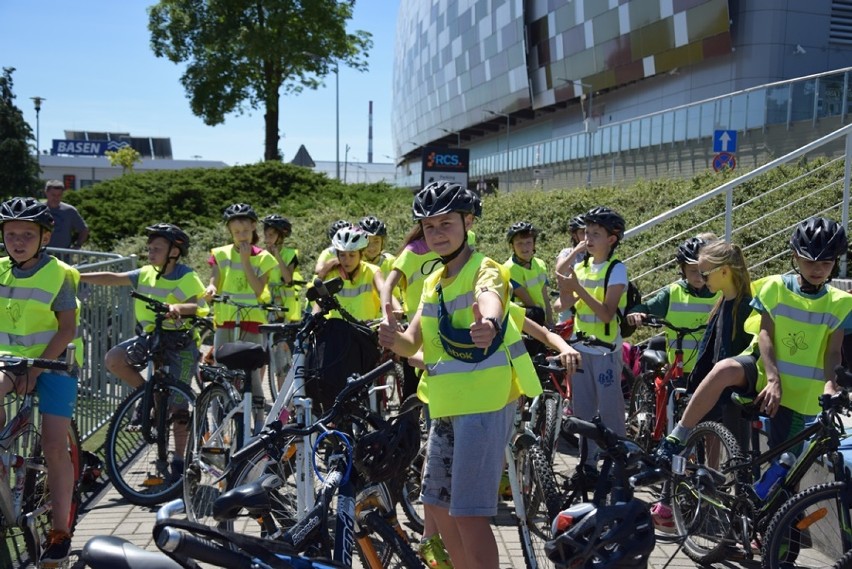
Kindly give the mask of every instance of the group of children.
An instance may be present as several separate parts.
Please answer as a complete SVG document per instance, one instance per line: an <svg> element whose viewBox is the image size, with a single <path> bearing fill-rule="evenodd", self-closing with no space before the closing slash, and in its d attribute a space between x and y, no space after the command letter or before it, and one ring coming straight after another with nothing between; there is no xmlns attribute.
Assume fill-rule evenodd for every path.
<svg viewBox="0 0 852 569"><path fill-rule="evenodd" d="M852 329L852 296L827 286L848 246L844 227L820 216L798 223L790 241L794 273L751 282L741 248L707 233L687 240L676 251L680 279L625 315L628 274L615 253L625 232L625 219L608 207L597 207L571 220L572 247L561 252L554 265L559 299L551 308L546 264L534 256L538 230L527 222L514 223L506 233L512 256L502 265L476 251L472 228L483 207L478 195L456 183L432 182L416 194L412 208L415 222L397 256L385 252L386 224L367 216L356 225L340 220L329 229L330 246L318 259L314 273L324 280L338 275L345 281L338 297L343 310L359 320L380 320L379 343L406 359L406 394L415 392L427 405L431 421L422 486L426 517L426 545L444 544L455 567L497 567L497 546L488 520L495 515L504 456L518 399L537 395L541 388L520 334L529 333L549 345L569 372L574 414L587 420L598 414L616 433L626 432L621 380L620 318L639 325L651 313L685 326L708 324L702 338L683 344L693 396L682 418L656 452L662 462L680 451L690 430L705 416L718 411L724 390L737 389L754 393L762 411L771 417L770 446L795 434L818 411L817 396L837 391L832 370L839 363L844 334ZM163 223L147 227L149 265L127 273L82 273L44 253L54 223L46 206L28 197L0 203L0 231L9 256L0 260L0 286L7 317L0 320L0 352L58 359L71 341L79 344L77 284L128 285L169 305L167 333L187 331L183 316L206 313L216 294L250 305L274 301L288 308L287 319L300 319L298 251L284 244L293 229L287 219L273 214L260 220L249 204L232 204L222 214L232 242L210 252L211 275L207 284L182 261L190 246L189 236L177 226ZM76 374L33 369L23 378L0 374L0 395L38 389L43 420L42 439L50 477L53 527L41 561L44 567L56 567L68 557L70 544L68 521L73 483L64 437L76 404ZM219 302L215 306L215 346L232 339L239 319L239 339L258 342L265 312ZM574 330L617 345L614 351L578 344L576 351L544 327L554 324L554 312L574 320ZM112 348L105 359L109 370L133 387L144 382L131 359L135 337ZM170 355L169 365L186 381L194 374L198 356L195 342L186 342ZM153 313L137 302L136 318L147 333L154 328ZM670 524L670 512L662 503L653 514L659 528ZM596 475L594 448L581 468ZM431 555L426 558L434 568L448 562ZM264 248L259 247L258 222L263 226ZM5 423L5 409L0 405L0 424Z"/></svg>

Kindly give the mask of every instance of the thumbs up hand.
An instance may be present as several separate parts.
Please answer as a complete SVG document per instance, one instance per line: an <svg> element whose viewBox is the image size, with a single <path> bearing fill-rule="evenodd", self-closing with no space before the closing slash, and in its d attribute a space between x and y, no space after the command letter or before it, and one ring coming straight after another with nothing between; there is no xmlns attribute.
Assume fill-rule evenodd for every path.
<svg viewBox="0 0 852 569"><path fill-rule="evenodd" d="M472 306L474 321L470 326L471 339L476 346L483 349L488 347L496 336L498 332L492 321L484 319L478 303L474 302Z"/></svg>
<svg viewBox="0 0 852 569"><path fill-rule="evenodd" d="M400 333L400 328L395 316L391 303L385 304L385 318L379 326L378 333L378 339L381 346L388 349L392 350Z"/></svg>

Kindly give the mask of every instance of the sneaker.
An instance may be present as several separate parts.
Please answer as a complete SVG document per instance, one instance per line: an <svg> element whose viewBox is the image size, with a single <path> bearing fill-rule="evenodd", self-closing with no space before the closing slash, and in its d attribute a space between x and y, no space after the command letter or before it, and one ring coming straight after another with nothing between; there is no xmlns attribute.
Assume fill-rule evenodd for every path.
<svg viewBox="0 0 852 569"><path fill-rule="evenodd" d="M683 451L684 447L683 443L679 439L669 436L662 440L657 448L654 452L654 456L659 463L667 467L671 467L671 461L673 456L678 454Z"/></svg>
<svg viewBox="0 0 852 569"><path fill-rule="evenodd" d="M672 535L676 531L671 508L663 503L656 503L651 509L651 514L654 524L655 530Z"/></svg>
<svg viewBox="0 0 852 569"><path fill-rule="evenodd" d="M436 533L431 536L427 539L421 541L418 550L420 555L430 569L452 569L453 565L446 550L440 535Z"/></svg>
<svg viewBox="0 0 852 569"><path fill-rule="evenodd" d="M142 423L142 405L140 401L134 410L133 414L129 423L125 426L125 431L130 432L137 432L141 431Z"/></svg>
<svg viewBox="0 0 852 569"><path fill-rule="evenodd" d="M512 492L509 478L508 473L504 471L502 475L498 492L498 495L504 499L509 500L512 498Z"/></svg>
<svg viewBox="0 0 852 569"><path fill-rule="evenodd" d="M43 547L43 551L40 560L39 567L46 569L53 569L58 567L69 559L71 548L71 536L66 532L55 530L50 530L46 541Z"/></svg>

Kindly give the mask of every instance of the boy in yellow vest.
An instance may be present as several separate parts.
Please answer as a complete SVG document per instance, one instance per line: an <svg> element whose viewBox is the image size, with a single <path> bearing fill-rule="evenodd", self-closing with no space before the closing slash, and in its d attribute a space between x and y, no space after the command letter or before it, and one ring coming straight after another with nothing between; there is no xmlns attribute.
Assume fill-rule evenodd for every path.
<svg viewBox="0 0 852 569"><path fill-rule="evenodd" d="M508 317L511 290L507 271L499 264L472 250L466 239L477 207L474 194L456 183L441 181L429 184L416 195L413 205L414 218L421 224L428 248L440 257L441 268L426 279L421 302L405 333L398 328L391 304L384 306L386 320L379 329L380 343L403 357L412 357L421 347L426 371L418 387L418 396L426 403L432 419L421 495L428 516L433 517L455 567L494 569L499 564L498 551L489 518L497 513L498 490L517 397L524 394L534 396L542 391L514 320Z"/></svg>
<svg viewBox="0 0 852 569"><path fill-rule="evenodd" d="M575 345L576 349L582 353L583 370L574 374L572 386L573 410L575 416L588 420L599 414L605 425L620 435L625 435L624 397L621 390L622 356L622 342L618 319L623 317L628 280L626 267L614 257L614 252L625 232L625 221L618 213L607 207L596 207L583 215L585 226L586 259L575 267L565 266L563 272L557 273L562 309L574 306L576 310L574 330L614 344L614 352L595 346ZM582 468L589 479L597 477L596 459L597 445L588 440L588 454ZM604 289L604 283L609 272L608 285Z"/></svg>
<svg viewBox="0 0 852 569"><path fill-rule="evenodd" d="M77 333L79 306L76 295L80 275L76 270L44 252L54 227L54 220L46 205L32 198L17 197L0 204L0 229L8 256L0 259L0 286L4 315L0 320L0 353L23 357L57 359L63 357L69 342L75 343L77 364L82 364L82 343ZM40 567L54 568L65 562L71 553L70 516L75 479L67 445L67 435L77 398L77 374L32 367L25 376L0 375L0 403L9 392L25 393L36 389L39 395L42 445L49 473L52 528L38 563ZM6 423L6 407L0 404L0 427Z"/></svg>
<svg viewBox="0 0 852 569"><path fill-rule="evenodd" d="M547 269L545 263L535 256L535 250L538 231L533 225L527 222L517 222L510 227L507 232L507 240L513 255L503 264L510 272L515 300L527 309L527 316L538 323L544 325L553 325L553 319L547 286Z"/></svg>
<svg viewBox="0 0 852 569"><path fill-rule="evenodd" d="M292 322L301 320L301 312L299 299L300 285L294 285L292 281L303 281L302 277L298 270L299 261L297 249L285 246L285 241L292 234L292 226L289 220L278 214L270 214L261 219L264 232L264 244L266 249L276 260L278 267L271 272L269 282L272 302L286 308L284 319Z"/></svg>
<svg viewBox="0 0 852 569"><path fill-rule="evenodd" d="M330 271L338 265L338 261L335 250L331 245L320 253L316 262L314 272L320 279L325 280ZM328 236L329 240L333 239L338 230L353 226L352 223L346 220L337 220L330 225L328 231Z"/></svg>

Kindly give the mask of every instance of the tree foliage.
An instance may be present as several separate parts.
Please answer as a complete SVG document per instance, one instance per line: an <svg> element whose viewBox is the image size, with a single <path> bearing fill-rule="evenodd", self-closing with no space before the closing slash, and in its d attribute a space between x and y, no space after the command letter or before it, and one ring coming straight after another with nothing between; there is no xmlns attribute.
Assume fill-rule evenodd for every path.
<svg viewBox="0 0 852 569"><path fill-rule="evenodd" d="M132 172L135 165L142 162L142 158L140 153L129 145L127 145L116 151L106 151L105 154L109 161L111 166L121 166L123 175L129 172Z"/></svg>
<svg viewBox="0 0 852 569"><path fill-rule="evenodd" d="M279 160L279 94L317 87L328 73L336 70L340 64L359 70L367 69L367 52L373 44L367 31L346 32L346 23L352 17L354 0L162 0L148 9L152 49L157 57L165 57L175 63L187 63L181 82L189 98L192 111L209 125L223 124L228 113L242 114L248 109L263 109L265 124L264 160Z"/></svg>
<svg viewBox="0 0 852 569"><path fill-rule="evenodd" d="M30 142L34 140L31 126L24 120L22 111L14 104L13 77L14 68L4 68L0 80L0 197L5 198L22 195L35 196L38 189L40 170L37 158L33 156L34 146Z"/></svg>

